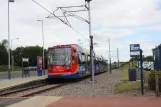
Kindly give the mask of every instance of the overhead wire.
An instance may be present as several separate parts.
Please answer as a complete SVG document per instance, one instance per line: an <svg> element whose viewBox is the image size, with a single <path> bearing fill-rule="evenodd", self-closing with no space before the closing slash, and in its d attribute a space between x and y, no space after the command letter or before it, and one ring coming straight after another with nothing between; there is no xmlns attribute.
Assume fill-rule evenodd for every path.
<svg viewBox="0 0 161 107"><path fill-rule="evenodd" d="M38 5L44 9L51 14L49 15L49 16L45 18L50 18L51 16L50 15L52 15L54 15L52 17L54 17L60 20L61 22L65 24L77 33L82 36L86 38L86 36L84 36L72 27L67 18L66 19L67 22L66 22L60 18L58 17L60 16L56 16L54 13L60 9L58 8L66 8L77 7L81 7L85 5L75 6L62 7L58 7L57 9L52 12L47 9L43 6L39 4L39 3L34 0L31 1L33 1ZM63 17L62 15L61 17ZM70 16L71 16L71 15L70 14ZM76 14L76 16L77 16L77 15ZM65 17L66 17L66 16L65 15Z"/></svg>

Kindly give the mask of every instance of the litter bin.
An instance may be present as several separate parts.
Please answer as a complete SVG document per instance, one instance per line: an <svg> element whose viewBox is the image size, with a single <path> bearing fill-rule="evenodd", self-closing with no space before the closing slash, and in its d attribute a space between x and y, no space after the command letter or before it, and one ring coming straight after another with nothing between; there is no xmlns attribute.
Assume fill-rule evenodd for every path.
<svg viewBox="0 0 161 107"><path fill-rule="evenodd" d="M129 79L129 81L136 81L136 69L128 69Z"/></svg>

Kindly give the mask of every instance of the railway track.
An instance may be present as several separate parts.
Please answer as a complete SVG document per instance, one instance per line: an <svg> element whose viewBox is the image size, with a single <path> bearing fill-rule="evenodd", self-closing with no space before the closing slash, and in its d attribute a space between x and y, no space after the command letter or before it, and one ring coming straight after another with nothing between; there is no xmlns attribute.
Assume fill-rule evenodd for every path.
<svg viewBox="0 0 161 107"><path fill-rule="evenodd" d="M13 101L14 102L16 98L26 98L34 96L37 94L40 94L42 92L48 91L52 89L55 89L68 84L73 83L75 82L65 82L63 83L58 83L52 84L48 83L36 85L37 86L32 86L25 88L15 90L6 92L0 94L0 98L6 98L5 100L1 101L0 100L0 105L4 104L3 103L5 104Z"/></svg>
<svg viewBox="0 0 161 107"><path fill-rule="evenodd" d="M58 88L66 84L69 84L67 83L63 83L61 84L43 84L29 87L20 89L7 92L3 93L0 94L0 97L28 97L32 96L36 94L38 94L42 92L49 91L47 90Z"/></svg>
<svg viewBox="0 0 161 107"><path fill-rule="evenodd" d="M2 93L0 93L0 97L15 97L13 98L18 97L16 98L23 97L28 97L33 96L42 92L44 92L49 90L58 88L65 85L70 84L81 81L81 80L89 78L91 76L86 76L88 77L84 77L84 78L72 81L65 82L61 83L57 83L57 82L53 84L49 83L40 84L38 85L32 86L25 88L18 89L16 90L15 88L15 90ZM95 74L98 75L100 74Z"/></svg>

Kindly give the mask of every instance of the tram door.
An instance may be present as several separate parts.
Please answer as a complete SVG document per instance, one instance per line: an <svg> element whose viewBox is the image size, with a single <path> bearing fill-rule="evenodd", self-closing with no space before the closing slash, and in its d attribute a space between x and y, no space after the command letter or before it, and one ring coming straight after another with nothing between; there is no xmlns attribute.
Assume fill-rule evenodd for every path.
<svg viewBox="0 0 161 107"><path fill-rule="evenodd" d="M79 77L85 76L86 74L87 68L86 61L86 57L85 53L78 52L78 59L79 69L78 74L79 72Z"/></svg>
<svg viewBox="0 0 161 107"><path fill-rule="evenodd" d="M77 66L77 53L75 49L72 49L71 54L72 52L71 56L72 54L71 58L72 57L71 61L73 62L71 62L72 64L71 63L72 68L78 67Z"/></svg>
<svg viewBox="0 0 161 107"><path fill-rule="evenodd" d="M90 59L90 55L87 55L87 69L90 74L92 70L91 69L91 64Z"/></svg>

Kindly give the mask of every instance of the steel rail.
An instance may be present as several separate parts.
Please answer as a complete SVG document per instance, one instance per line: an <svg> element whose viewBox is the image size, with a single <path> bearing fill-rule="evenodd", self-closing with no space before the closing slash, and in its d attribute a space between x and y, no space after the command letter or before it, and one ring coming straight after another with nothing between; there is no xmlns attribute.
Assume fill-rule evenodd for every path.
<svg viewBox="0 0 161 107"><path fill-rule="evenodd" d="M20 92L24 91L35 88L41 87L46 85L48 84L42 84L38 85L25 88L23 88L11 91L5 92L0 94L0 97L6 96L11 94Z"/></svg>

